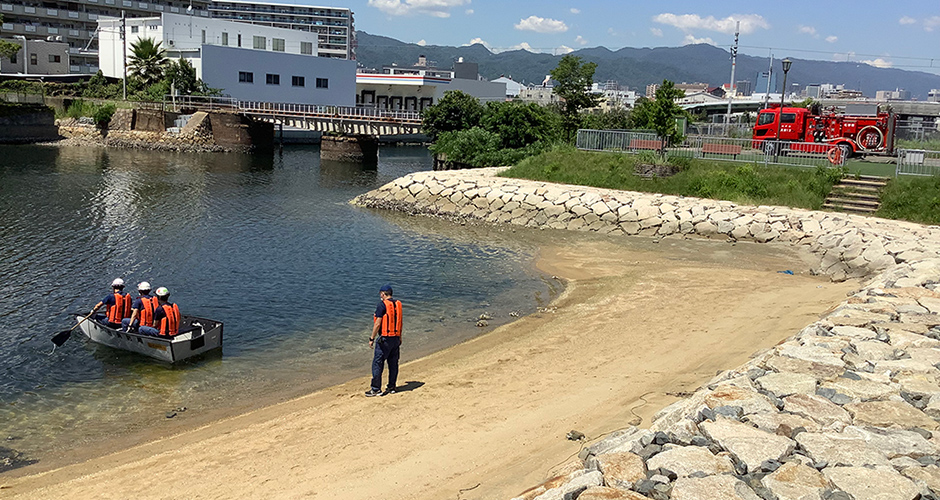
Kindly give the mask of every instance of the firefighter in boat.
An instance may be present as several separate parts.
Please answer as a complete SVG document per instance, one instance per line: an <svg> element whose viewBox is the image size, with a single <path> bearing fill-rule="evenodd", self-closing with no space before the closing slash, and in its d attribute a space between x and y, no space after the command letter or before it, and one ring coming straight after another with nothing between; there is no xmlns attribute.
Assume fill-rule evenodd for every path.
<svg viewBox="0 0 940 500"><path fill-rule="evenodd" d="M106 306L106 314L103 316L99 315L95 317L96 320L113 328L120 328L122 325L122 320L131 316L132 297L123 291L125 286L123 279L117 278L112 281L111 287L113 291L94 306L91 312L92 315L103 306Z"/></svg>

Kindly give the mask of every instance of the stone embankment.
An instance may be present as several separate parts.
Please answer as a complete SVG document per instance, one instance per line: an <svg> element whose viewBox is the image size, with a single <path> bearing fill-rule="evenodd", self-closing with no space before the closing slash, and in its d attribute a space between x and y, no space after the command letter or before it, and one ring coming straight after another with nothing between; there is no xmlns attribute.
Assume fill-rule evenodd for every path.
<svg viewBox="0 0 940 500"><path fill-rule="evenodd" d="M815 500L940 499L940 250L940 229L901 222L785 208L739 206L728 202L550 184L495 177L496 169L449 172L423 172L404 177L354 200L357 204L424 214L512 224L655 237L683 237L690 235L807 246L820 260L814 269L839 281L853 276L867 280L859 290L825 316L776 347L756 355L743 367L722 373L694 393L657 413L647 430L630 425L588 446L555 477L517 497L524 500L673 499Z"/></svg>
<svg viewBox="0 0 940 500"><path fill-rule="evenodd" d="M168 126L179 115L156 110L118 109L106 130L98 129L90 119L61 119L56 122L60 135L67 138L59 144L92 145L133 149L196 152L249 152L253 150L273 147L273 125L257 122L236 114L196 112L180 130Z"/></svg>

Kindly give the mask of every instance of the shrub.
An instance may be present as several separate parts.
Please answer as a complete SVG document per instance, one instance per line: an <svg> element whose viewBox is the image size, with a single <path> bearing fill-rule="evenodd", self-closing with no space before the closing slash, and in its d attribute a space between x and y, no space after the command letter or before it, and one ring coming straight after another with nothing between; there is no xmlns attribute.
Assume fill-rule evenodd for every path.
<svg viewBox="0 0 940 500"><path fill-rule="evenodd" d="M107 128L116 110L116 106L112 103L110 103L97 107L93 114L93 118L97 127L102 129Z"/></svg>

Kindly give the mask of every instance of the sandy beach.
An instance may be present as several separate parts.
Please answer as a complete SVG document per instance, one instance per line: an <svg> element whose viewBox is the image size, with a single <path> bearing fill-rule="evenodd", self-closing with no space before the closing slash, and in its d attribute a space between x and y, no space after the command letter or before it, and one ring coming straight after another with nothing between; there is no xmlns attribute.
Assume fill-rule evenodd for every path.
<svg viewBox="0 0 940 500"><path fill-rule="evenodd" d="M685 245L688 258L676 258L677 252L632 249L611 239L578 237L543 248L538 265L544 271L567 281L567 289L547 310L504 326L472 340L402 366L399 382L402 392L379 398L365 398L366 377L160 440L35 475L0 478L0 498L204 499L208 498L507 499L559 472L582 446L564 437L573 428L595 439L640 420L644 427L656 411L712 378L717 371L737 367L755 353L794 334L859 286L857 282L834 283L806 274L808 257L787 246L663 240L659 246ZM795 277L776 272L793 268Z"/></svg>

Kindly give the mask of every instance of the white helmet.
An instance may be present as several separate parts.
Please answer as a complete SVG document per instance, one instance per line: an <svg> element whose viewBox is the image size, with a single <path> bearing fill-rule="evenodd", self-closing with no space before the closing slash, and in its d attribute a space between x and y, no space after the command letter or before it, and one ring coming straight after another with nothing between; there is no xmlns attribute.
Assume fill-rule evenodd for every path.
<svg viewBox="0 0 940 500"><path fill-rule="evenodd" d="M123 287L125 284L122 278L117 278L112 281L111 287Z"/></svg>
<svg viewBox="0 0 940 500"><path fill-rule="evenodd" d="M165 287L161 287L156 290L156 295L159 297L165 297L169 296L169 290Z"/></svg>
<svg viewBox="0 0 940 500"><path fill-rule="evenodd" d="M143 290L149 291L152 289L150 283L145 281L141 282L137 285L138 292L139 291L145 291Z"/></svg>

